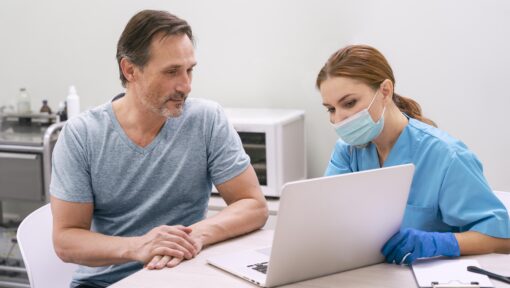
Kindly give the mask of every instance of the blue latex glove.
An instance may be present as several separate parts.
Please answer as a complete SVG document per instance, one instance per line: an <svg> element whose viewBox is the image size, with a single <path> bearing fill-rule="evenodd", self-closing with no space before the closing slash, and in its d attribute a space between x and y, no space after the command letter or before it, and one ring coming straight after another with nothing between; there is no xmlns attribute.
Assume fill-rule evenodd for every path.
<svg viewBox="0 0 510 288"><path fill-rule="evenodd" d="M453 233L447 232L443 233L437 232L427 232L409 228L402 229L390 238L383 247L381 252L386 258L386 262L398 264L412 264L416 259L421 258L439 256L443 256L456 257L460 256L460 250L456 239Z"/></svg>

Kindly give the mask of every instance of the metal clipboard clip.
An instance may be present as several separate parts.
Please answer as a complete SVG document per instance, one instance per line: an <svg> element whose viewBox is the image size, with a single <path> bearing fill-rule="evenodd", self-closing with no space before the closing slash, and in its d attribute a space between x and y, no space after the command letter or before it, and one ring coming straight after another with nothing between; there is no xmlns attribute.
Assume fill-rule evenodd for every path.
<svg viewBox="0 0 510 288"><path fill-rule="evenodd" d="M431 282L431 287L434 288L480 288L480 286L478 282L473 281L468 284L469 283L464 283L460 281L454 280L451 281L447 283Z"/></svg>

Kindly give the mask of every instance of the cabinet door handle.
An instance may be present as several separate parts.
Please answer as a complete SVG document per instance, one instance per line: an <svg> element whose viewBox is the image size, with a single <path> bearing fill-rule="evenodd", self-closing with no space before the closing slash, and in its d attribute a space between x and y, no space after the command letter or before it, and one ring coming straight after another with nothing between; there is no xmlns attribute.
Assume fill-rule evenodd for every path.
<svg viewBox="0 0 510 288"><path fill-rule="evenodd" d="M0 158L9 159L20 159L33 160L37 159L37 156L39 155L33 154L14 153L10 153L0 152Z"/></svg>

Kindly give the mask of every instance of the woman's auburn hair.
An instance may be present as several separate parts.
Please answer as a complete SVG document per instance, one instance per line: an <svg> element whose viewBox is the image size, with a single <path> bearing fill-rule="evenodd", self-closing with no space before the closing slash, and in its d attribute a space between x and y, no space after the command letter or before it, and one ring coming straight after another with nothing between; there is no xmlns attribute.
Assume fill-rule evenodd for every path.
<svg viewBox="0 0 510 288"><path fill-rule="evenodd" d="M333 77L344 77L358 80L366 84L375 90L379 88L382 82L388 79L395 85L395 80L393 72L386 58L376 49L367 45L349 45L339 50L332 55L321 69L317 77L316 86L319 90L321 85L326 79ZM394 92L392 98L398 109L410 117L436 127L435 122L423 116L420 105L412 99L407 97L401 96Z"/></svg>

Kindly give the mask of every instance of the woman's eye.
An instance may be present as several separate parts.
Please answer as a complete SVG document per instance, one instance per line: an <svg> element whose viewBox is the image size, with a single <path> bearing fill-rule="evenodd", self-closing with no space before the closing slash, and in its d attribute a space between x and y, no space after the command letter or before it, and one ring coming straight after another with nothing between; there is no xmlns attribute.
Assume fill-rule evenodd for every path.
<svg viewBox="0 0 510 288"><path fill-rule="evenodd" d="M335 111L335 109L333 108L327 108L327 112L330 113L334 113Z"/></svg>
<svg viewBox="0 0 510 288"><path fill-rule="evenodd" d="M351 108L354 107L357 101L355 100L351 100L347 102L343 105L347 108Z"/></svg>
<svg viewBox="0 0 510 288"><path fill-rule="evenodd" d="M166 72L168 73L166 74L175 75L177 74L177 70L170 70Z"/></svg>

